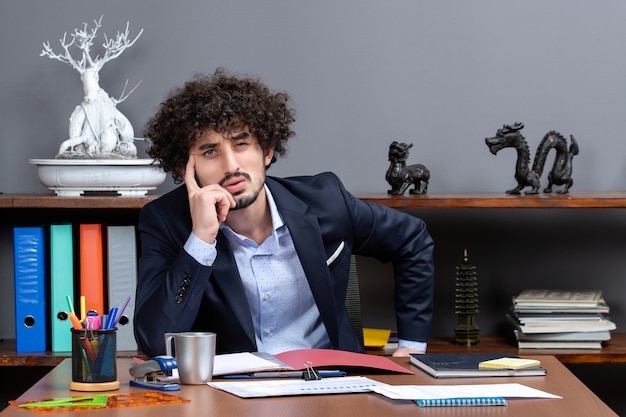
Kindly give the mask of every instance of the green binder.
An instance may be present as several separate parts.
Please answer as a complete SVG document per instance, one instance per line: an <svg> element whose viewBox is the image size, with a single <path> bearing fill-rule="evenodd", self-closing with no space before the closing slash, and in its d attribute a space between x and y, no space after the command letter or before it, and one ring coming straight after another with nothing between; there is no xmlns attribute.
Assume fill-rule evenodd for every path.
<svg viewBox="0 0 626 417"><path fill-rule="evenodd" d="M70 330L72 325L66 314L62 314L68 312L67 296L74 297L73 250L72 225L64 223L62 224L52 224L50 227L50 251L51 282L50 286L51 294L51 312L50 316L51 320L51 347L53 352L71 352L71 334Z"/></svg>

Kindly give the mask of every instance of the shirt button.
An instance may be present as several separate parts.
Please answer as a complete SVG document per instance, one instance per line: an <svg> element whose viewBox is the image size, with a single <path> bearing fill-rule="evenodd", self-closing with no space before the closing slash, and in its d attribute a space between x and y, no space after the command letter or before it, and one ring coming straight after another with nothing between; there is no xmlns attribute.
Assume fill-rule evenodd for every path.
<svg viewBox="0 0 626 417"><path fill-rule="evenodd" d="M271 328L269 327L267 327L264 329L266 334L271 334Z"/></svg>
<svg viewBox="0 0 626 417"><path fill-rule="evenodd" d="M269 300L270 298L270 294L266 293L263 296L263 300Z"/></svg>

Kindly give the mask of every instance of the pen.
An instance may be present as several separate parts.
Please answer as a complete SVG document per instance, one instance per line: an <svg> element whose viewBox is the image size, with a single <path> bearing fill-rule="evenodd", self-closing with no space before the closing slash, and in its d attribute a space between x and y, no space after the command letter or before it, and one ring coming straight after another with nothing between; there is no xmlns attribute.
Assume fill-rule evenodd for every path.
<svg viewBox="0 0 626 417"><path fill-rule="evenodd" d="M267 371L263 372L258 372L250 374L238 374L224 375L223 378L228 379L243 379L266 378L303 378L304 372L302 371ZM346 372L338 370L322 370L316 372L322 377L341 377L346 376Z"/></svg>
<svg viewBox="0 0 626 417"><path fill-rule="evenodd" d="M109 312L108 315L107 322L104 328L105 330L113 329L115 325L115 319L117 315L118 309L117 307L112 307Z"/></svg>
<svg viewBox="0 0 626 417"><path fill-rule="evenodd" d="M116 317L114 322L113 327L115 327L119 324L120 318L121 318L131 299L131 298L132 297L128 296L123 304Z"/></svg>
<svg viewBox="0 0 626 417"><path fill-rule="evenodd" d="M108 321L108 316L107 314L103 314L100 318L100 329L102 330L106 330L106 326Z"/></svg>

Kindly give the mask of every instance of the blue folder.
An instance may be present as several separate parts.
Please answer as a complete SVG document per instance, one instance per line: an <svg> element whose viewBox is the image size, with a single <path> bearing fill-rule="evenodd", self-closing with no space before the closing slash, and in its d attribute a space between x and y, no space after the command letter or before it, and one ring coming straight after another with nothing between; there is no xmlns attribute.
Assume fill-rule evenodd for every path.
<svg viewBox="0 0 626 417"><path fill-rule="evenodd" d="M46 310L46 260L44 227L14 227L14 271L15 293L16 352L45 352L47 339L46 326L47 317Z"/></svg>

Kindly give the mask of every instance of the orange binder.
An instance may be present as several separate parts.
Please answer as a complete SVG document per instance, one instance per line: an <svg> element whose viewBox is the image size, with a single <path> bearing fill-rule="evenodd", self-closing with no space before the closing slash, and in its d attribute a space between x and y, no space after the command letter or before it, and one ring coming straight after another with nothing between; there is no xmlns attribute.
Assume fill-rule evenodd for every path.
<svg viewBox="0 0 626 417"><path fill-rule="evenodd" d="M80 295L85 297L85 307L86 311L95 310L101 315L106 314L104 300L104 276L103 243L102 224L80 224L79 233L80 255Z"/></svg>

